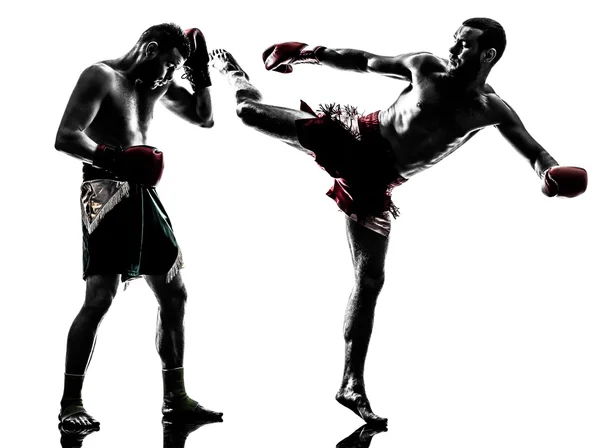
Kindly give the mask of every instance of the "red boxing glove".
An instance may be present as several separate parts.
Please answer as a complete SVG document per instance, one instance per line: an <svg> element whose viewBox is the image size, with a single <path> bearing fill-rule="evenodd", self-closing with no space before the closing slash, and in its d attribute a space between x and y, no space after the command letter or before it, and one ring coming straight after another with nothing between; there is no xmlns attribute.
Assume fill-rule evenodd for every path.
<svg viewBox="0 0 600 448"><path fill-rule="evenodd" d="M184 78L188 79L194 91L200 88L204 88L212 85L208 67L209 57L206 42L202 32L197 28L193 28L184 31L190 43L191 51L190 55L184 64L184 69L185 73Z"/></svg>
<svg viewBox="0 0 600 448"><path fill-rule="evenodd" d="M292 65L299 64L322 64L318 57L318 52L326 47L319 46L311 47L304 43L296 42L285 42L273 45L264 51L262 56L266 69L284 73L291 73L293 69Z"/></svg>
<svg viewBox="0 0 600 448"><path fill-rule="evenodd" d="M135 183L150 187L157 185L161 178L164 167L163 153L158 150L154 147L143 145L132 146L124 150L119 147L115 147L101 144L97 146L93 161L94 166L110 171L115 174L120 178Z"/></svg>
<svg viewBox="0 0 600 448"><path fill-rule="evenodd" d="M577 167L565 167L558 166L548 169L544 174L544 184L542 187L542 191L545 195L550 197L555 196L572 198L578 196L586 191L587 187L587 173L585 169Z"/></svg>

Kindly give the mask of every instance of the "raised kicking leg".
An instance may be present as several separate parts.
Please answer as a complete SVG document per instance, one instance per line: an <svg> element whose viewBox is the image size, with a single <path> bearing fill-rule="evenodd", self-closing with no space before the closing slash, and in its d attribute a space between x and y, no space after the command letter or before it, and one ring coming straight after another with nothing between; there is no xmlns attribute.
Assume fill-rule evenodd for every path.
<svg viewBox="0 0 600 448"><path fill-rule="evenodd" d="M355 274L355 284L347 305L344 324L345 354L345 361L343 377L341 386L336 396L336 400L353 411L368 423L375 424L387 424L387 419L378 416L372 412L370 404L366 394L364 378L364 367L373 325L376 302L384 282L384 267L388 244L388 238L368 229L347 217L347 233Z"/></svg>
<svg viewBox="0 0 600 448"><path fill-rule="evenodd" d="M301 146L298 140L296 129L296 120L314 118L312 114L299 110L264 104L261 101L262 95L250 82L248 76L230 53L222 49L217 49L210 52L211 63L216 70L226 77L229 83L235 90L237 105L237 114L245 124L263 133L280 140L304 152L312 154L309 150Z"/></svg>
<svg viewBox="0 0 600 448"><path fill-rule="evenodd" d="M164 394L163 403L163 414L166 420L179 421L222 421L222 413L209 410L203 407L188 396L185 388L183 363L184 357L184 318L187 293L180 274L177 274L170 282L166 282L166 275L149 275L145 277L147 282L153 291L159 303L156 336L156 347L162 362Z"/></svg>

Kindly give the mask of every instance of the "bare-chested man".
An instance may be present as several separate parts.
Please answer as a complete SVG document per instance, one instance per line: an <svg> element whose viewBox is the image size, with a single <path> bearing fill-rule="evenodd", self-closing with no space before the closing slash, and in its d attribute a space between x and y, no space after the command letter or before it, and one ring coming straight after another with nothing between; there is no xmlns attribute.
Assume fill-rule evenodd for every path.
<svg viewBox="0 0 600 448"><path fill-rule="evenodd" d="M163 167L162 153L145 144L155 105L160 99L169 110L190 123L207 128L213 127L207 47L202 33L196 28L185 31L173 24L160 24L146 30L132 49L122 57L96 63L83 71L74 89L59 127L55 144L56 148L84 162L81 192L84 276L86 283L85 300L69 331L67 342L65 380L59 418L63 427L97 429L100 425L83 407L81 392L85 373L92 354L98 326L111 305L120 281L127 281L143 275L158 300L156 346L162 362L164 386L163 413L166 421L181 420L220 421L222 414L205 409L187 395L184 384L183 364L184 350L184 312L187 295L179 270L182 265L181 252L174 236L171 224L154 188L161 176ZM172 81L174 72L183 66L195 94ZM131 382L133 373L122 367L124 381ZM133 406L126 397L114 399L121 406Z"/></svg>
<svg viewBox="0 0 600 448"><path fill-rule="evenodd" d="M331 105L323 107L318 117L305 103L297 110L262 104L260 92L249 83L249 78L232 56L223 49L211 52L212 63L229 81L236 91L237 113L244 123L312 155L318 164L334 178L334 185L327 193L347 216L347 232L355 273L355 284L347 306L344 328L345 346L345 364L342 383L335 399L368 422L381 424L388 421L372 412L364 384L364 365L373 324L376 301L384 282L384 266L392 215L397 211L391 200L391 189L451 154L483 127L495 126L514 148L527 159L541 179L545 195L573 197L585 192L587 184L586 170L573 167L561 167L528 133L516 113L486 83L487 75L503 54L506 43L504 29L495 21L483 18L466 20L455 34L448 60L424 52L385 57L350 49L311 48L299 42L288 42L272 46L262 54L266 69L290 74L293 64L307 63L320 64L339 69L386 75L410 83L389 108L359 118L354 108Z"/></svg>

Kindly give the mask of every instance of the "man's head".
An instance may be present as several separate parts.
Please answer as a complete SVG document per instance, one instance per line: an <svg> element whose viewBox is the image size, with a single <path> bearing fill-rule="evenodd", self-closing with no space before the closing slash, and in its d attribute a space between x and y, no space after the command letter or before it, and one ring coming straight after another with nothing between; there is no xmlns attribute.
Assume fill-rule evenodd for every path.
<svg viewBox="0 0 600 448"><path fill-rule="evenodd" d="M497 22L488 18L473 18L465 20L461 26L454 35L455 41L450 50L449 71L451 74L469 77L476 77L483 67L488 71L494 66L503 54L506 46L506 36L503 27Z"/></svg>
<svg viewBox="0 0 600 448"><path fill-rule="evenodd" d="M190 44L182 29L178 26L172 23L165 23L149 27L140 37L136 46L139 50L141 59L137 71L137 77L152 89L166 84L172 79L174 71L182 66L183 62L189 57L190 51Z"/></svg>

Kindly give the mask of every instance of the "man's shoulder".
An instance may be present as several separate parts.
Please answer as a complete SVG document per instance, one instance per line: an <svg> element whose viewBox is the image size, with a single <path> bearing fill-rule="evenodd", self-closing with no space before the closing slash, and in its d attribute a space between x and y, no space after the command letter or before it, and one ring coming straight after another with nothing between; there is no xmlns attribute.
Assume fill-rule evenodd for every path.
<svg viewBox="0 0 600 448"><path fill-rule="evenodd" d="M441 68L445 67L445 61L432 53L423 51L418 52L410 53L405 55L405 59L407 63L414 67L419 69L436 67Z"/></svg>
<svg viewBox="0 0 600 448"><path fill-rule="evenodd" d="M84 69L81 74L81 78L89 82L105 82L110 81L114 79L116 74L115 70L109 65L104 61L102 61L93 64Z"/></svg>
<svg viewBox="0 0 600 448"><path fill-rule="evenodd" d="M486 84L483 90L483 95L485 98L487 103L491 109L496 110L500 112L504 111L509 110L508 104L496 93L492 87Z"/></svg>
<svg viewBox="0 0 600 448"><path fill-rule="evenodd" d="M414 73L419 76L427 77L432 75L446 72L447 61L429 52L418 52L407 55L406 64L411 70Z"/></svg>
<svg viewBox="0 0 600 448"><path fill-rule="evenodd" d="M508 104L508 103L499 96L492 87L486 84L483 93L488 111L497 123L498 125L507 124L514 121L515 114L512 108Z"/></svg>
<svg viewBox="0 0 600 448"><path fill-rule="evenodd" d="M95 92L95 94L106 93L112 89L116 78L116 74L115 70L104 62L99 62L91 65L84 69L80 75L76 88L81 91Z"/></svg>

